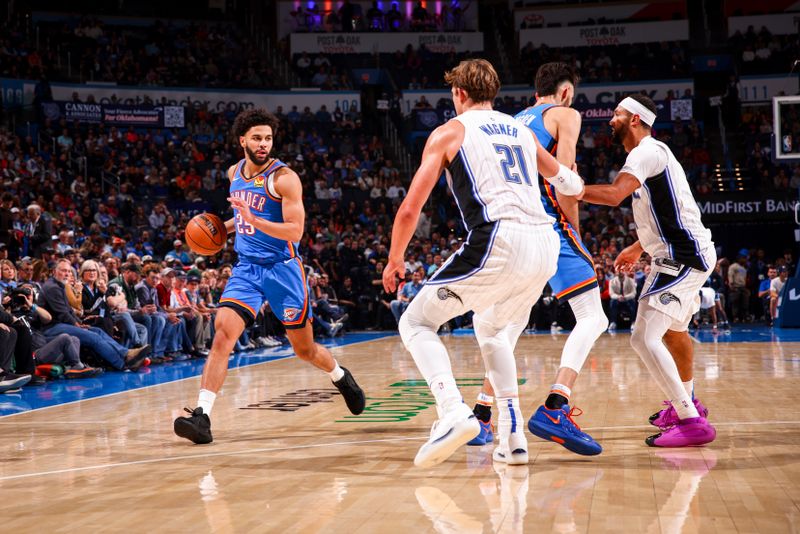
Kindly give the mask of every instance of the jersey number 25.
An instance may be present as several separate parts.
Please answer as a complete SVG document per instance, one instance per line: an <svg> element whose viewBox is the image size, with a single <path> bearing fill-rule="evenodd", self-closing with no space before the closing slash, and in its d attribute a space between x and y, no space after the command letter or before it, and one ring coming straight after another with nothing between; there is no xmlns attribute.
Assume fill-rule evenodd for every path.
<svg viewBox="0 0 800 534"><path fill-rule="evenodd" d="M255 228L250 224L244 221L240 214L237 213L235 219L237 233L249 235L253 235L255 232Z"/></svg>

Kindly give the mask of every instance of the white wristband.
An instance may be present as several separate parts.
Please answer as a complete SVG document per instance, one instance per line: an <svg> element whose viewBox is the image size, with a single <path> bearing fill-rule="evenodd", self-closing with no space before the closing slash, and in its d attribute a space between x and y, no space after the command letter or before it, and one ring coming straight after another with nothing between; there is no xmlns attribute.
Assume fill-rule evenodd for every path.
<svg viewBox="0 0 800 534"><path fill-rule="evenodd" d="M577 196L582 194L584 189L583 181L579 175L562 164L559 164L559 171L555 176L546 179L561 193L570 196Z"/></svg>

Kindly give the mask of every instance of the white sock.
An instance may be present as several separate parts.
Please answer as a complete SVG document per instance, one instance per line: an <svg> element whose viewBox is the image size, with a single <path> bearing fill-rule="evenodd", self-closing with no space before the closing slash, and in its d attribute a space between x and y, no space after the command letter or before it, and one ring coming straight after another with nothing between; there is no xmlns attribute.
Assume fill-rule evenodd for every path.
<svg viewBox="0 0 800 534"><path fill-rule="evenodd" d="M480 392L477 397L477 404L481 404L490 407L492 406L494 401L494 397L483 392Z"/></svg>
<svg viewBox="0 0 800 534"><path fill-rule="evenodd" d="M430 379L429 385L440 409L439 411L440 417L463 402L461 395L458 389L454 378L451 373L442 373L436 375Z"/></svg>
<svg viewBox="0 0 800 534"><path fill-rule="evenodd" d="M337 382L344 377L344 372L340 366L339 367L338 361L334 360L336 366L328 373L330 377L333 382Z"/></svg>
<svg viewBox="0 0 800 534"><path fill-rule="evenodd" d="M519 405L519 397L497 397L498 408L497 431L499 442L501 447L507 445L512 434L523 434L524 430L524 422Z"/></svg>
<svg viewBox="0 0 800 534"><path fill-rule="evenodd" d="M687 393L690 397L692 399L694 399L694 380L692 379L690 380L682 383Z"/></svg>
<svg viewBox="0 0 800 534"><path fill-rule="evenodd" d="M570 388L563 384L558 383L554 383L551 387L549 394L555 394L560 395L567 398L568 403L571 396L571 388Z"/></svg>
<svg viewBox="0 0 800 534"><path fill-rule="evenodd" d="M203 413L210 417L212 410L217 394L209 390L201 389L199 393L198 401L197 406L203 409Z"/></svg>

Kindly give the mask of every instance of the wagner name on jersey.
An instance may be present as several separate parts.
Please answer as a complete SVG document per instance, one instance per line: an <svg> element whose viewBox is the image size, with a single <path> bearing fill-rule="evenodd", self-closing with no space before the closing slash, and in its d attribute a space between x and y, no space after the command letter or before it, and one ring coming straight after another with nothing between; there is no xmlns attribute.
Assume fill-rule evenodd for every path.
<svg viewBox="0 0 800 534"><path fill-rule="evenodd" d="M554 219L545 212L540 199L536 158L536 143L532 131L509 115L494 110L471 110L451 119L461 122L465 129L464 138L460 150L446 169L446 175L464 223L468 230L500 220L508 220L528 225L553 225Z"/></svg>
<svg viewBox="0 0 800 534"><path fill-rule="evenodd" d="M639 239L644 250L653 258L668 258L698 270L705 271L709 269L707 248L713 247L710 231L702 224L700 211L692 194L683 169L668 147L663 143L647 135L629 154L621 171L636 176L641 185L633 194L632 206Z"/></svg>

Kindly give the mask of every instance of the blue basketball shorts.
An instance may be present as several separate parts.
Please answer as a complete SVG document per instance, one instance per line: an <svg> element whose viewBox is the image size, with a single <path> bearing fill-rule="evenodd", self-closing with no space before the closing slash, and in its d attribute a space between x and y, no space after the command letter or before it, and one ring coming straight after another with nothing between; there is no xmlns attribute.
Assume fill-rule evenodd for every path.
<svg viewBox="0 0 800 534"><path fill-rule="evenodd" d="M596 275L590 253L586 248L572 226L567 223L560 227L555 226L560 238L560 249L556 274L548 281L554 294L558 299L567 300L592 289L598 286Z"/></svg>
<svg viewBox="0 0 800 534"><path fill-rule="evenodd" d="M264 302L268 302L273 312L287 329L298 329L304 327L307 320L311 318L312 314L309 298L309 291L304 267L299 257L272 264L260 265L242 261L236 265L220 299L220 306L230 307L238 312L248 326L252 324Z"/></svg>

